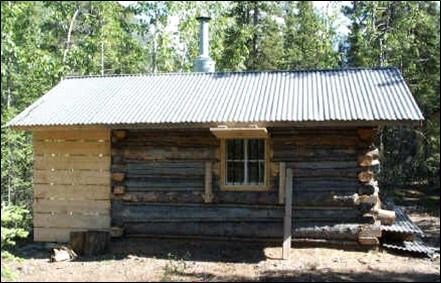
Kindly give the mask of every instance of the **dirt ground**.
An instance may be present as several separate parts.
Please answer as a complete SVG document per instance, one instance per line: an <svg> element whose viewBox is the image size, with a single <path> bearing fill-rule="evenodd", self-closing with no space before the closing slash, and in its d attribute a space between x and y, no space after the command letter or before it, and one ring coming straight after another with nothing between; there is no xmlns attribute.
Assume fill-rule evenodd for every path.
<svg viewBox="0 0 441 283"><path fill-rule="evenodd" d="M125 239L112 241L110 249L107 254L99 257L80 258L72 262L64 262L50 263L48 259L48 247L42 244L32 244L20 248L16 255L21 259L17 261L2 260L2 269L4 265L14 272L16 281L164 281L299 281L305 282L328 281L423 281L440 282L440 258L431 259L406 255L383 250L373 251L363 251L323 248L293 247L289 260L280 260L282 250L279 244L271 246L257 243L152 239ZM399 203L413 221L423 230L427 237L423 239L429 246L440 247L439 191L437 191L437 201L428 209L414 202L413 198L402 199L407 202Z"/></svg>
<svg viewBox="0 0 441 283"><path fill-rule="evenodd" d="M351 251L327 248L292 248L290 260L280 260L281 247L252 243L206 241L143 239L114 240L108 254L99 257L82 258L72 262L49 263L48 258L47 247L35 244L22 248L19 254L23 259L19 261L5 261L1 264L8 267L16 274L15 280L20 281L305 281L309 282L326 281L440 281L440 258L432 260L427 258L419 258L382 251ZM439 216L438 219L438 240L439 244Z"/></svg>

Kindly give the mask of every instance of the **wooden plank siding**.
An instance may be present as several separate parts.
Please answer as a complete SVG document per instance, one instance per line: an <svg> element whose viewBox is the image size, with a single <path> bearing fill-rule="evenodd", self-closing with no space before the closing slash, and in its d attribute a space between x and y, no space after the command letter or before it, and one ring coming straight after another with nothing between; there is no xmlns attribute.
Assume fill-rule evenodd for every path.
<svg viewBox="0 0 441 283"><path fill-rule="evenodd" d="M35 158L33 174L34 192L33 217L34 227L34 240L38 242L45 242L49 241L64 242L68 241L70 231L77 231L83 229L110 229L110 131L106 129L79 129L77 130L49 130L33 132L33 141Z"/></svg>
<svg viewBox="0 0 441 283"><path fill-rule="evenodd" d="M357 176L360 171L370 169L358 167L359 154L368 152L373 139L360 138L358 128L268 128L269 186L267 191L224 191L220 190L221 173L221 142L207 129L124 130L112 131L111 173L119 176L111 182L113 190L111 207L112 225L123 228L127 236L186 236L242 238L246 237L261 238L273 237L283 239L284 193L285 185L280 182L280 176L285 177L281 170L292 169L292 219L293 240L300 238L357 241L358 226L374 222L372 216L366 214L370 207L356 202L355 194L371 194L374 190L371 185L360 183ZM207 162L211 164L211 182L207 178ZM206 203L209 194L212 202Z"/></svg>

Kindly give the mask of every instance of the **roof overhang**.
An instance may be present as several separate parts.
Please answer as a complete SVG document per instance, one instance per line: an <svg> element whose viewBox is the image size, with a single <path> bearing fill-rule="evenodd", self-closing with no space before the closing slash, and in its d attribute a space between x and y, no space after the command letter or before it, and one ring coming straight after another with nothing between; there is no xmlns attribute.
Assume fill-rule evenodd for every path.
<svg viewBox="0 0 441 283"><path fill-rule="evenodd" d="M267 138L268 136L268 132L266 128L263 127L237 128L221 127L218 127L214 128L210 128L211 133L215 135L216 137L221 139L232 138Z"/></svg>
<svg viewBox="0 0 441 283"><path fill-rule="evenodd" d="M296 121L256 122L251 125L248 123L235 122L227 123L218 123L214 122L210 123L143 123L125 124L121 123L109 124L92 124L70 125L24 125L4 126L1 128L10 128L16 130L32 131L45 130L59 130L64 129L68 130L75 129L95 128L100 129L104 128L115 129L183 129L196 128L200 129L205 128L217 128L220 126L225 126L229 128L246 128L248 129L254 127L262 128L279 127L367 127L390 126L406 126L417 127L422 126L424 120L383 120L369 121L356 120L352 121Z"/></svg>

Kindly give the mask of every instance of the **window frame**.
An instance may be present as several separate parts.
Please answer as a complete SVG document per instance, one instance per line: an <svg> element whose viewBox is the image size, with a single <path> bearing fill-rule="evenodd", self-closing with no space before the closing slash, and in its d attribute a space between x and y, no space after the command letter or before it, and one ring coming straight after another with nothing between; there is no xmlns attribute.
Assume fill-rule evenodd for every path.
<svg viewBox="0 0 441 283"><path fill-rule="evenodd" d="M229 138L224 138L220 140L221 155L220 170L220 191L254 191L258 192L267 191L270 189L269 182L270 163L269 160L269 139L260 137L233 137ZM263 184L249 185L239 184L241 185L235 185L227 184L226 175L227 165L226 142L228 140L233 140L237 139L246 140L259 139L264 140L264 179Z"/></svg>

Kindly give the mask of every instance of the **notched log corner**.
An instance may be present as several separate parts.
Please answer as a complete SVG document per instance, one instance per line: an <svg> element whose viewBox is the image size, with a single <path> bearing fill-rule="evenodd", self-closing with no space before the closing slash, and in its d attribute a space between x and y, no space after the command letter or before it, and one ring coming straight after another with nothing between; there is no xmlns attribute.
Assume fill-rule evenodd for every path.
<svg viewBox="0 0 441 283"><path fill-rule="evenodd" d="M117 182L122 182L125 178L125 173L111 173L111 180Z"/></svg>
<svg viewBox="0 0 441 283"><path fill-rule="evenodd" d="M111 226L110 236L113 238L119 238L123 236L124 234L124 228L115 226L113 226L112 228Z"/></svg>
<svg viewBox="0 0 441 283"><path fill-rule="evenodd" d="M114 130L113 132L112 130L112 135L117 141L125 139L127 135L127 131L125 130Z"/></svg>
<svg viewBox="0 0 441 283"><path fill-rule="evenodd" d="M115 186L113 189L113 194L115 195L119 195L117 196L125 194L125 187L123 186Z"/></svg>

